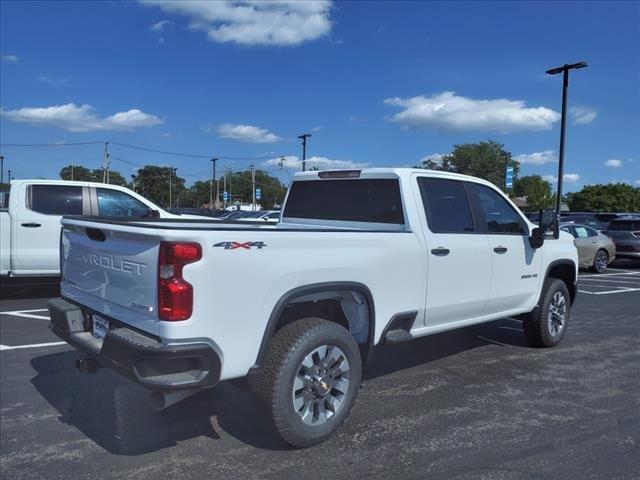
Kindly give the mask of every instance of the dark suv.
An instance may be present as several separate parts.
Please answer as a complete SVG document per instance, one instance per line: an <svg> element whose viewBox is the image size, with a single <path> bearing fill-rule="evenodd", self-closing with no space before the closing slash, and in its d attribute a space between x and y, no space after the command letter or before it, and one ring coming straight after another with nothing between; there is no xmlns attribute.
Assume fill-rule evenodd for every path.
<svg viewBox="0 0 640 480"><path fill-rule="evenodd" d="M633 218L622 218L611 221L607 229L604 233L612 239L616 246L616 257L621 258L640 260L640 216Z"/></svg>

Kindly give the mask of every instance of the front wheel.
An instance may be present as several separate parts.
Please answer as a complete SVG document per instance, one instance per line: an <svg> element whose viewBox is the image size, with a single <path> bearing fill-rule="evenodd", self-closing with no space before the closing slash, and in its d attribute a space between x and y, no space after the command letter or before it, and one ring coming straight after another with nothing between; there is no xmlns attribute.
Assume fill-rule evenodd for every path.
<svg viewBox="0 0 640 480"><path fill-rule="evenodd" d="M606 251L601 249L597 251L594 257L594 261L592 266L592 270L596 273L603 273L607 269L609 261L609 256Z"/></svg>
<svg viewBox="0 0 640 480"><path fill-rule="evenodd" d="M317 318L306 318L289 324L278 331L271 340L263 368L259 395L266 404L277 433L289 444L296 447L306 447L320 442L331 436L344 422L356 399L361 383L361 361L359 349L349 331L336 323Z"/></svg>
<svg viewBox="0 0 640 480"><path fill-rule="evenodd" d="M523 319L523 329L528 341L532 346L539 347L552 347L559 343L566 331L570 315L570 295L566 284L561 280L554 278L548 278L544 283L540 299L536 308Z"/></svg>

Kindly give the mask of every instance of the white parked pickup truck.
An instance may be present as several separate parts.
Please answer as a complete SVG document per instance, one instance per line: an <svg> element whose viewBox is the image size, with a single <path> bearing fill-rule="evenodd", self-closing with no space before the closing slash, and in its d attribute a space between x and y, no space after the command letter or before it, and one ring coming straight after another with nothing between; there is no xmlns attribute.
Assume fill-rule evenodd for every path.
<svg viewBox="0 0 640 480"><path fill-rule="evenodd" d="M58 180L12 180L6 208L0 209L0 275L16 277L39 276L59 276L59 250L61 226L60 221L63 215L73 215L115 217L143 217L182 218L164 211L147 199L124 187L108 184Z"/></svg>
<svg viewBox="0 0 640 480"><path fill-rule="evenodd" d="M521 316L525 335L533 346L554 347L566 332L571 306L576 296L577 254L571 235L561 231L558 238L547 238L493 184L468 176L417 169L370 169L300 173L293 178L279 224L161 219L118 221L88 218L63 218L61 297L49 303L52 331L82 352L76 366L86 372L107 365L150 389L153 404L159 410L218 382L248 376L257 396L265 402L278 434L293 446L304 447L325 440L342 424L354 404L361 382L362 369L378 344L408 341L422 336L506 317Z"/></svg>

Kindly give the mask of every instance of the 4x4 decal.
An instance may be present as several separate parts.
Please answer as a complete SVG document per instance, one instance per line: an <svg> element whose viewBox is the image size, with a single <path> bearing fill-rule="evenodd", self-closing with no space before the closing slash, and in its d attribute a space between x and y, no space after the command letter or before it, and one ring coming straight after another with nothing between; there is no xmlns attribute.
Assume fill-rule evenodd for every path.
<svg viewBox="0 0 640 480"><path fill-rule="evenodd" d="M268 246L263 242L250 242L252 241L246 242L228 241L226 242L220 242L212 246L217 247L222 247L225 249L245 249L249 250L254 247L258 249L263 249L261 248Z"/></svg>

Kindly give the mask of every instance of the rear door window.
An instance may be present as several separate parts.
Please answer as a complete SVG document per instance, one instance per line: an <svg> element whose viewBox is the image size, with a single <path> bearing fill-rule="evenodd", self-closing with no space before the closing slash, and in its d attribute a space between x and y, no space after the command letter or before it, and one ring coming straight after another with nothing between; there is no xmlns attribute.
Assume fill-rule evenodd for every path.
<svg viewBox="0 0 640 480"><path fill-rule="evenodd" d="M138 218L147 216L149 213L149 208L141 202L130 195L120 191L116 190L101 188L97 188L98 205L99 215L107 217L133 217Z"/></svg>
<svg viewBox="0 0 640 480"><path fill-rule="evenodd" d="M29 205L30 209L36 212L48 215L83 215L83 209L82 187L78 186L54 185L39 185L35 184L30 186L30 194Z"/></svg>
<svg viewBox="0 0 640 480"><path fill-rule="evenodd" d="M419 177L418 182L429 228L434 233L471 233L475 232L474 222L469 201L463 183L460 181L426 177Z"/></svg>
<svg viewBox="0 0 640 480"><path fill-rule="evenodd" d="M374 223L394 224L403 225L405 221L398 179L341 179L339 180L319 180L297 181L292 184L282 217L291 218Z"/></svg>

